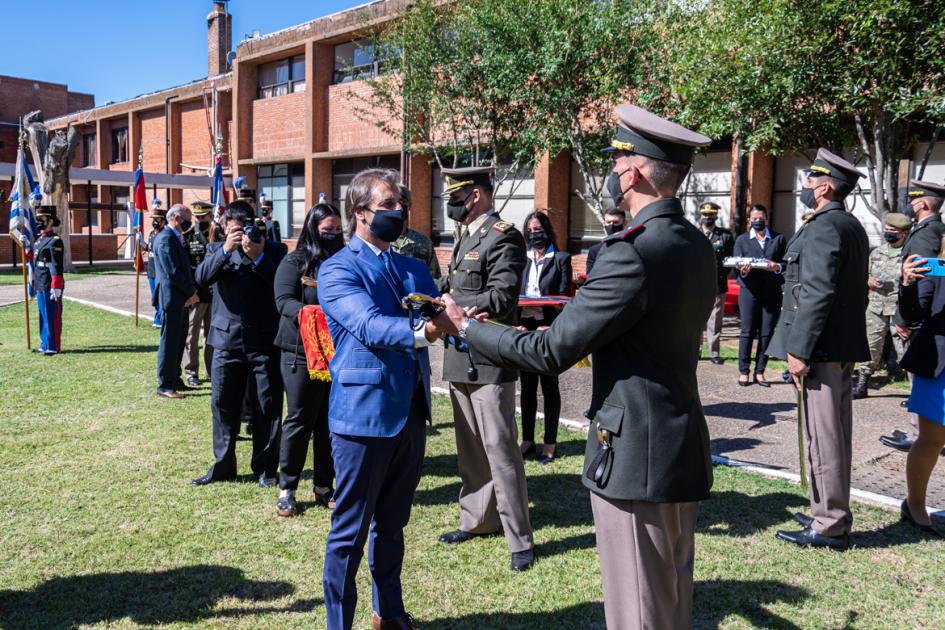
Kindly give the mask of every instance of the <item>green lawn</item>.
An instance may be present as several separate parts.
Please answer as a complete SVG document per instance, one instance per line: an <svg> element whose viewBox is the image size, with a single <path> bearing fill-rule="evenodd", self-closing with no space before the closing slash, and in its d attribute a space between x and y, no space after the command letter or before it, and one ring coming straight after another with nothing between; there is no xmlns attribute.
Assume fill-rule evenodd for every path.
<svg viewBox="0 0 945 630"><path fill-rule="evenodd" d="M276 493L245 482L194 488L188 484L210 464L210 418L207 387L180 402L154 397L156 330L133 327L131 320L69 303L63 330L64 355L50 358L23 352L20 307L0 308L0 372L5 395L0 400L0 513L0 628L112 627L323 628L321 570L329 514L313 507L296 519L279 519L274 512ZM858 628L945 627L943 543L922 540L890 511L855 505L857 549L845 554L795 550L772 538L806 502L796 486L730 469L717 467L714 497L702 505L697 544L695 610L697 627ZM527 463L538 561L532 572L512 575L503 538L489 538L450 548L436 542L436 536L457 524L458 483L448 405L438 400L436 425L430 429L425 470L406 537L408 550L403 579L407 608L428 628L603 628L602 596L588 499L579 482L583 436L565 431L561 435L560 460L546 468ZM361 567L358 628L367 628L370 610L369 573ZM241 472L248 473L248 445L240 442Z"/></svg>
<svg viewBox="0 0 945 630"><path fill-rule="evenodd" d="M129 266L117 267L101 264L90 267L86 266L77 267L78 271L75 273L65 273L64 277L66 281L83 279L103 275L133 274L134 272ZM22 285L22 270L19 266L15 269L9 268L0 269L0 286L17 285Z"/></svg>

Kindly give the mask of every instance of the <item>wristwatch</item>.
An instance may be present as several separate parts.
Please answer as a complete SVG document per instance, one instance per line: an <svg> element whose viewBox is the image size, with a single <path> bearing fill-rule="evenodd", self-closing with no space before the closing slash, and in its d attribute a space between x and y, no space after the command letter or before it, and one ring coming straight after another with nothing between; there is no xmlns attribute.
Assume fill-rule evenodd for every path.
<svg viewBox="0 0 945 630"><path fill-rule="evenodd" d="M467 334L467 330L470 324L475 320L472 318L467 317L462 323L459 328L459 334L460 338L465 339Z"/></svg>

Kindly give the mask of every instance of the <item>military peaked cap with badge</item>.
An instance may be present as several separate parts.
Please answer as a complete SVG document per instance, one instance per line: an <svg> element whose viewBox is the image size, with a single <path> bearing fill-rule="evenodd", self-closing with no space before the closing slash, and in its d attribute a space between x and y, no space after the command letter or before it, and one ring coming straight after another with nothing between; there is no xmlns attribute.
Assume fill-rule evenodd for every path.
<svg viewBox="0 0 945 630"><path fill-rule="evenodd" d="M936 212L915 223L902 248L902 261L907 260L911 255L916 254L926 258L939 256L942 239L945 234L945 224L942 220L940 214ZM908 198L912 201L923 199L938 199L945 198L945 186L930 182L911 179L907 193ZM898 309L892 321L898 325L908 327L915 327L919 323L906 321Z"/></svg>
<svg viewBox="0 0 945 630"><path fill-rule="evenodd" d="M492 181L495 172L495 168L490 166L479 166L475 167L455 168L445 168L440 171L444 177L444 183L443 196L448 196L453 192L460 189L477 185L483 186L490 190L492 189Z"/></svg>
<svg viewBox="0 0 945 630"><path fill-rule="evenodd" d="M817 153L813 164L805 171L810 177L825 176L829 176L839 180L845 182L852 187L864 176L852 163L824 148L820 148Z"/></svg>
<svg viewBox="0 0 945 630"><path fill-rule="evenodd" d="M911 199L926 197L937 198L945 198L945 186L938 184L912 179L910 183L907 195Z"/></svg>
<svg viewBox="0 0 945 630"><path fill-rule="evenodd" d="M212 213L213 205L205 201L199 200L194 202L191 206L192 214L196 217L200 217L209 215Z"/></svg>
<svg viewBox="0 0 945 630"><path fill-rule="evenodd" d="M602 152L621 152L638 155L658 160L682 164L692 164L695 148L708 146L712 139L688 129L678 124L662 118L638 106L625 104L618 106L616 111L618 120L616 136Z"/></svg>
<svg viewBox="0 0 945 630"><path fill-rule="evenodd" d="M712 202L705 202L699 206L699 210L700 214L705 215L718 215L720 210L720 206Z"/></svg>

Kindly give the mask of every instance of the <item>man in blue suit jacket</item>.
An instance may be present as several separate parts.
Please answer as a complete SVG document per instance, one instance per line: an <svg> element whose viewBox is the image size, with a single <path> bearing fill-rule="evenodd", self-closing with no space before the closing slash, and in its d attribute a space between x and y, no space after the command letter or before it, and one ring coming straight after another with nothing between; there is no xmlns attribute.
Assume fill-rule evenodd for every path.
<svg viewBox="0 0 945 630"><path fill-rule="evenodd" d="M253 209L248 203L239 200L227 205L224 215L227 236L225 241L208 244L206 256L196 270L197 284L212 289L212 316L208 342L214 349L211 367L214 463L205 475L192 481L194 485L204 485L217 481L234 480L237 472L235 443L248 382L252 382L254 424L251 469L261 487L275 486L282 410L283 388L278 362L278 353L274 343L280 317L275 303L273 283L276 271L287 250L284 244L267 241L257 229L259 240L254 242L244 231L244 227L254 225Z"/></svg>
<svg viewBox="0 0 945 630"><path fill-rule="evenodd" d="M330 364L332 383L329 402L329 424L336 475L336 504L329 533L324 566L324 590L329 630L350 630L357 599L355 577L370 532L369 560L373 581L373 628L414 628L413 621L404 610L400 580L404 552L403 529L408 523L412 500L419 478L425 443L424 421L431 418L430 370L427 346L439 336L448 320L442 315L414 330L400 302L410 292L438 295L429 271L423 263L393 252L389 245L400 235L405 217L401 207L397 172L384 169L362 171L353 179L347 193L347 207L356 228L349 246L324 262L319 273L318 298L326 314L336 353Z"/></svg>
<svg viewBox="0 0 945 630"><path fill-rule="evenodd" d="M179 204L172 207L167 214L168 227L158 233L153 242L151 254L155 269L155 290L152 304L161 311L161 334L158 352L158 381L157 394L164 397L176 399L185 397L178 390L185 389L181 376L181 363L185 344L186 308L197 301L196 288L194 284L189 259L183 244L183 235L191 226L191 211L185 206Z"/></svg>

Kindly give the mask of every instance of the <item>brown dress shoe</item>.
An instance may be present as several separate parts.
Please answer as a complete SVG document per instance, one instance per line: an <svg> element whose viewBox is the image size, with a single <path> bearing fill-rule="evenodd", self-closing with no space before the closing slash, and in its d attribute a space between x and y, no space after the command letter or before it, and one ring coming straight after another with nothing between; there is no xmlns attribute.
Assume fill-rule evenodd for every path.
<svg viewBox="0 0 945 630"><path fill-rule="evenodd" d="M181 399L185 398L185 395L179 392L174 390L158 389L156 393L159 396L167 398L176 399Z"/></svg>
<svg viewBox="0 0 945 630"><path fill-rule="evenodd" d="M402 616L390 619L382 619L375 610L373 613L372 622L373 630L418 630L416 623L410 615L406 613Z"/></svg>

